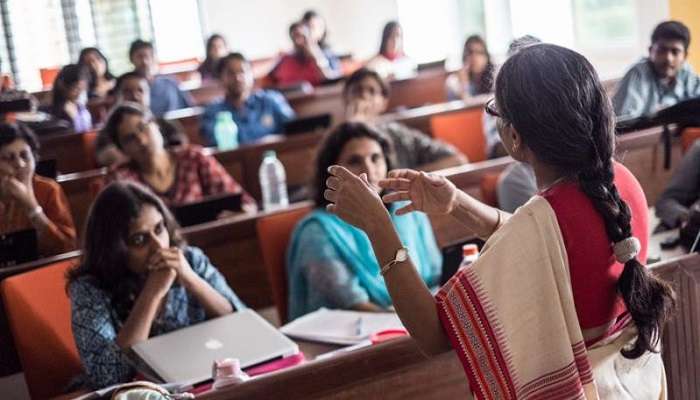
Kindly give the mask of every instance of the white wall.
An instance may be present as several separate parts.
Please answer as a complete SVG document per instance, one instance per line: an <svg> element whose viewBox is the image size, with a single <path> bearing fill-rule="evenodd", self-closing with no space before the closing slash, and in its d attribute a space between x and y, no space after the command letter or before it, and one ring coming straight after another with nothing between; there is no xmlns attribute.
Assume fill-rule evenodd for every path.
<svg viewBox="0 0 700 400"><path fill-rule="evenodd" d="M369 58L378 52L381 31L385 23L399 17L396 0L200 0L202 23L205 33L219 32L226 37L232 50L242 51L249 58L266 57L291 48L291 43L288 36L288 27L296 19L300 18L306 9L315 9L326 19L329 30L329 43L337 53L351 52L356 58Z"/></svg>

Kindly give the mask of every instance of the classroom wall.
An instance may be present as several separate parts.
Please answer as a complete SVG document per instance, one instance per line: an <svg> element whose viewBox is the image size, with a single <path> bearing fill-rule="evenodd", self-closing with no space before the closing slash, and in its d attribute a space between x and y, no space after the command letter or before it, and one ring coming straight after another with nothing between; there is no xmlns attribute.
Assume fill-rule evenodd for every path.
<svg viewBox="0 0 700 400"><path fill-rule="evenodd" d="M208 32L219 32L227 38L232 49L242 51L249 58L266 57L291 48L291 43L288 36L288 27L295 19L299 19L307 9L313 9L319 12L326 20L329 27L329 42L337 53L352 52L355 57L369 58L378 52L381 31L385 23L398 17L398 9L396 0L355 0L349 1L327 0L257 0L253 1L241 0L200 0L203 31Z"/></svg>
<svg viewBox="0 0 700 400"><path fill-rule="evenodd" d="M679 20L685 24L686 24L691 32L691 44L689 50L689 61L696 71L700 69L700 0L670 0L669 3L671 19Z"/></svg>

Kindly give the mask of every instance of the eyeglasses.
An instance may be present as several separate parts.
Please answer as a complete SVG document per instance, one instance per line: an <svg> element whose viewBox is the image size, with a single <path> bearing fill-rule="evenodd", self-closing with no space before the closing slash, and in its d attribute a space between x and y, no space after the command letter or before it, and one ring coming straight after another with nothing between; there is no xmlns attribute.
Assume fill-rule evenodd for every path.
<svg viewBox="0 0 700 400"><path fill-rule="evenodd" d="M491 99L487 101L484 107L486 113L494 117L500 118L504 118L502 116L497 109L496 106L495 98L491 98Z"/></svg>

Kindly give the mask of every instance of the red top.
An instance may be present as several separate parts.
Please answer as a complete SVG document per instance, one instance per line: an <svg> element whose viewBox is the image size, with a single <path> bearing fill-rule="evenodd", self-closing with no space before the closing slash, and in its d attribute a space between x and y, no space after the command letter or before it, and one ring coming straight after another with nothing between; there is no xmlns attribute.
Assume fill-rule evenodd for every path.
<svg viewBox="0 0 700 400"><path fill-rule="evenodd" d="M108 177L108 183L115 180L132 180L147 186L152 190L169 206L185 204L200 201L206 197L226 193L243 193L242 204L255 204L254 199L248 195L238 183L233 179L219 162L212 156L204 154L199 146L191 145L171 151L176 164L175 180L169 189L165 192L158 192L146 182L136 164L128 163L120 166L113 170Z"/></svg>
<svg viewBox="0 0 700 400"><path fill-rule="evenodd" d="M324 81L324 77L314 61L311 58L301 59L293 54L288 54L283 56L271 74L276 84L281 86L285 86L306 81L313 85L317 85Z"/></svg>
<svg viewBox="0 0 700 400"><path fill-rule="evenodd" d="M562 235L568 258L574 301L581 329L587 329L597 327L614 320L626 312L626 308L622 299L617 293L616 284L624 266L615 261L610 240L607 235L602 217L595 209L590 199L582 192L577 184L569 182L556 185L542 193L555 212ZM649 230L648 225L648 208L645 196L639 183L628 169L616 162L614 168L615 176L614 181L621 197L630 208L632 217L632 232L641 242L641 251L638 258L645 265L647 257Z"/></svg>

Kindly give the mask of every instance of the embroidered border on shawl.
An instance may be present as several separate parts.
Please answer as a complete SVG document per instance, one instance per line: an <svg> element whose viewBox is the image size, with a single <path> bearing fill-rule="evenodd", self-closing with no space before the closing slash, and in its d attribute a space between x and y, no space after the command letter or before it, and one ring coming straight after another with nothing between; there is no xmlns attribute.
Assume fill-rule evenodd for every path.
<svg viewBox="0 0 700 400"><path fill-rule="evenodd" d="M518 398L527 399L550 399L554 400L585 399L583 385L593 382L593 374L587 356L586 348L584 342L580 342L572 346L572 350L574 357L574 361L568 365L558 370L551 372L524 385L518 389Z"/></svg>
<svg viewBox="0 0 700 400"><path fill-rule="evenodd" d="M438 311L444 327L451 327L446 331L463 365L475 398L479 400L488 399L501 400L515 399L515 380L510 371L510 356L503 333L493 310L484 293L477 276L470 268L465 268L437 294Z"/></svg>

